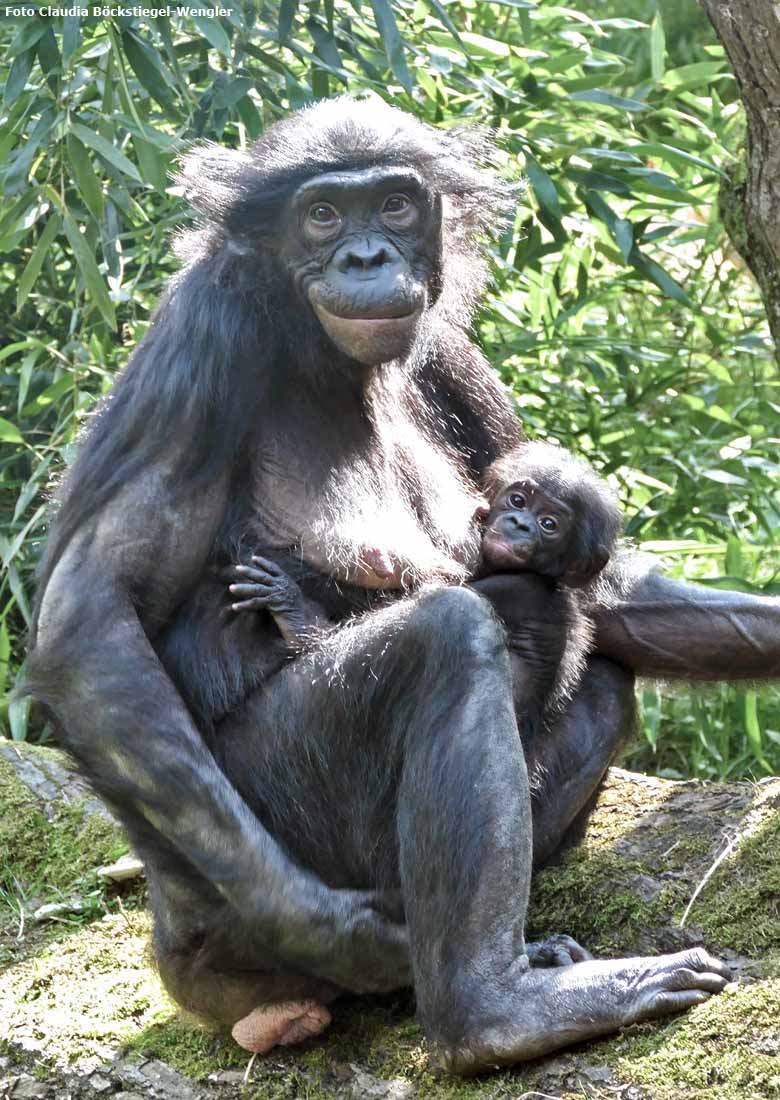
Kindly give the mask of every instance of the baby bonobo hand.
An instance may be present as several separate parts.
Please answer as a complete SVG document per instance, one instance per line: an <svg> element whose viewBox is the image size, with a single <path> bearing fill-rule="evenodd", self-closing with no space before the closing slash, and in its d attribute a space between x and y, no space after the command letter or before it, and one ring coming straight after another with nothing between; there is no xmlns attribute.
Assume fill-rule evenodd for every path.
<svg viewBox="0 0 780 1100"><path fill-rule="evenodd" d="M240 601L231 603L232 611L260 610L265 609L275 613L287 613L296 610L302 599L302 595L299 586L276 562L253 554L251 559L252 565L238 564L234 569L240 576L242 583L232 583L229 587L231 595L241 597Z"/></svg>
<svg viewBox="0 0 780 1100"><path fill-rule="evenodd" d="M251 559L252 565L238 564L235 569L240 578L240 583L230 583L229 590L232 597L239 597L239 601L231 603L232 610L236 612L266 610L270 612L283 638L292 646L297 646L310 636L313 630L327 622L318 606L305 598L298 584L277 562L254 554Z"/></svg>

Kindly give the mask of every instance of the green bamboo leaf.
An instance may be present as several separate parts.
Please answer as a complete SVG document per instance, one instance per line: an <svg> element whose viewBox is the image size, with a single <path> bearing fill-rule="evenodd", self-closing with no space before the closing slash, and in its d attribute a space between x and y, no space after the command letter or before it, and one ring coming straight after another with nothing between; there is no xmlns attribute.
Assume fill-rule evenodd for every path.
<svg viewBox="0 0 780 1100"><path fill-rule="evenodd" d="M24 89L32 68L36 50L32 48L15 57L9 71L4 90L3 101L6 106L10 106L19 96Z"/></svg>
<svg viewBox="0 0 780 1100"><path fill-rule="evenodd" d="M648 105L640 101L615 95L603 89L596 88L571 93L569 98L576 101L596 104L633 112L640 112L648 110Z"/></svg>
<svg viewBox="0 0 780 1100"><path fill-rule="evenodd" d="M163 108L171 108L173 104L173 96L159 58L153 49L139 39L131 31L124 31L121 37L122 48L133 71L141 84Z"/></svg>
<svg viewBox="0 0 780 1100"><path fill-rule="evenodd" d="M11 443L23 443L24 439L16 425L4 418L0 418L0 441Z"/></svg>
<svg viewBox="0 0 780 1100"><path fill-rule="evenodd" d="M653 283L669 297L686 305L692 304L688 296L675 280L657 263L635 248L631 256L631 263L643 276Z"/></svg>
<svg viewBox="0 0 780 1100"><path fill-rule="evenodd" d="M468 51L455 24L443 4L436 0L425 0L426 4L446 28L458 44L466 57L470 57Z"/></svg>
<svg viewBox="0 0 780 1100"><path fill-rule="evenodd" d="M119 171L139 183L143 182L137 169L127 157L113 145L99 134L78 123L71 123L71 131L82 143L95 151Z"/></svg>
<svg viewBox="0 0 780 1100"><path fill-rule="evenodd" d="M229 37L224 29L217 19L198 16L193 18L193 21L204 36L215 49L229 59L231 56L231 49Z"/></svg>
<svg viewBox="0 0 780 1100"><path fill-rule="evenodd" d="M377 25L391 70L407 92L411 94L413 85L411 76L406 63L403 40L400 34L392 7L388 0L371 0L371 4L375 17Z"/></svg>
<svg viewBox="0 0 780 1100"><path fill-rule="evenodd" d="M42 19L25 23L14 38L4 55L8 58L14 58L36 46L38 42L50 29L48 20Z"/></svg>
<svg viewBox="0 0 780 1100"><path fill-rule="evenodd" d="M239 77L234 79L225 81L215 92L213 103L214 109L224 109L233 107L255 84L249 77Z"/></svg>
<svg viewBox="0 0 780 1100"><path fill-rule="evenodd" d="M168 184L167 160L153 144L134 134L131 139L138 161L144 181L150 184L157 190L164 194Z"/></svg>
<svg viewBox="0 0 780 1100"><path fill-rule="evenodd" d="M80 36L80 15L66 15L63 20L62 51L63 63L67 63L70 59L78 47Z"/></svg>
<svg viewBox="0 0 780 1100"><path fill-rule="evenodd" d="M541 167L533 155L526 153L526 170L535 195L540 204L555 221L560 223L563 215L555 185L552 179Z"/></svg>
<svg viewBox="0 0 780 1100"><path fill-rule="evenodd" d="M744 722L747 739L753 754L760 763L769 770L769 767L764 757L763 739L761 726L758 715L758 698L756 690L747 690L744 695Z"/></svg>
<svg viewBox="0 0 780 1100"><path fill-rule="evenodd" d="M650 52L652 79L658 83L663 78L665 70L666 47L665 34L661 12L659 8L652 22L650 30Z"/></svg>
<svg viewBox="0 0 780 1100"><path fill-rule="evenodd" d="M298 0L281 0L279 11L277 31L281 42L286 41L290 34L298 8Z"/></svg>
<svg viewBox="0 0 780 1100"><path fill-rule="evenodd" d="M62 62L54 33L50 26L37 43L37 54L42 72L45 74L47 82L52 91L56 96L58 89L59 79L62 69Z"/></svg>
<svg viewBox="0 0 780 1100"><path fill-rule="evenodd" d="M65 211L63 217L64 227L68 240L90 296L108 325L113 329L117 326L114 305L110 299L106 285L90 248L71 215Z"/></svg>
<svg viewBox="0 0 780 1100"><path fill-rule="evenodd" d="M630 221L622 218L615 219L613 231L616 241L621 251L624 261L628 263L631 252L634 246L634 234L633 227Z"/></svg>
<svg viewBox="0 0 780 1100"><path fill-rule="evenodd" d="M61 218L56 214L51 214L25 268L20 277L17 290L16 305L16 311L19 312L24 304L40 272L42 265L50 246L61 226Z"/></svg>
<svg viewBox="0 0 780 1100"><path fill-rule="evenodd" d="M99 221L103 211L103 196L101 183L94 171L86 147L70 132L66 138L66 146L68 154L69 165L78 189L92 215Z"/></svg>

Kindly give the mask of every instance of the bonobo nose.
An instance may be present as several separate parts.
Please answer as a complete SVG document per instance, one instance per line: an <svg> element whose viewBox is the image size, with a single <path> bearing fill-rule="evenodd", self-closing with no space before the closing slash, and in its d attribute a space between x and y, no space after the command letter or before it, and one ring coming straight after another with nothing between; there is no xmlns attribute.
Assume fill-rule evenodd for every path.
<svg viewBox="0 0 780 1100"><path fill-rule="evenodd" d="M363 244L352 243L339 256L336 267L344 274L351 273L369 272L380 268L392 262L391 254L382 242L368 240Z"/></svg>
<svg viewBox="0 0 780 1100"><path fill-rule="evenodd" d="M529 523L512 513L508 513L504 518L505 525L509 529L516 532L523 532L530 533L531 528Z"/></svg>

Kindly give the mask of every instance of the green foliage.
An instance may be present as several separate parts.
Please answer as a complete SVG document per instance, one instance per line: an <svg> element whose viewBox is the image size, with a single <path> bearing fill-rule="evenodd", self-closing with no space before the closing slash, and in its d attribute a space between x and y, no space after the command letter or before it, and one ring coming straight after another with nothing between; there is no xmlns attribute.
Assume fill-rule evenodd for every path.
<svg viewBox="0 0 780 1100"><path fill-rule="evenodd" d="M343 92L376 94L438 125L485 123L498 131L503 168L518 181L518 215L495 242L496 284L479 327L483 345L513 393L530 434L555 437L588 456L618 487L629 517L628 533L678 574L759 591L778 592L778 381L760 301L739 257L729 248L715 210L719 182L743 143L743 123L733 77L694 2L583 0L568 8L543 0L370 0L287 0L258 4L245 0L225 18L24 18L1 24L3 104L0 122L0 315L3 319L0 490L5 571L0 589L0 678L11 684L21 657L35 562L44 533L46 483L70 457L79 425L143 333L172 261L167 239L185 217L185 206L169 179L176 154L195 138L245 146L275 119L317 97ZM780 698L774 689L743 693L721 688L705 700L648 687L643 693L645 738L633 759L647 766L706 776L780 771ZM13 736L27 736L27 708L15 703L6 711Z"/></svg>

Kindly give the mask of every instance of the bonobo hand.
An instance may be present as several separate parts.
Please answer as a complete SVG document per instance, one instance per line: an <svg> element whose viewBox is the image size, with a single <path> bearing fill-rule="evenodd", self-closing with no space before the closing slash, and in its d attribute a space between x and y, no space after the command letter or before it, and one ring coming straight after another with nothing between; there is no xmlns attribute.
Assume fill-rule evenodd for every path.
<svg viewBox="0 0 780 1100"><path fill-rule="evenodd" d="M235 566L235 571L239 576L241 583L231 583L229 589L232 597L240 597L239 602L232 602L232 611L258 610L265 609L273 613L284 614L293 614L301 607L302 595L299 586L276 562L253 554L251 566L242 564Z"/></svg>
<svg viewBox="0 0 780 1100"><path fill-rule="evenodd" d="M385 992L411 985L412 979L406 924L392 918L402 915L403 907L396 892L330 890L319 885L312 895L313 907L296 909L286 920L281 951L291 962L305 965L306 971L355 993Z"/></svg>

